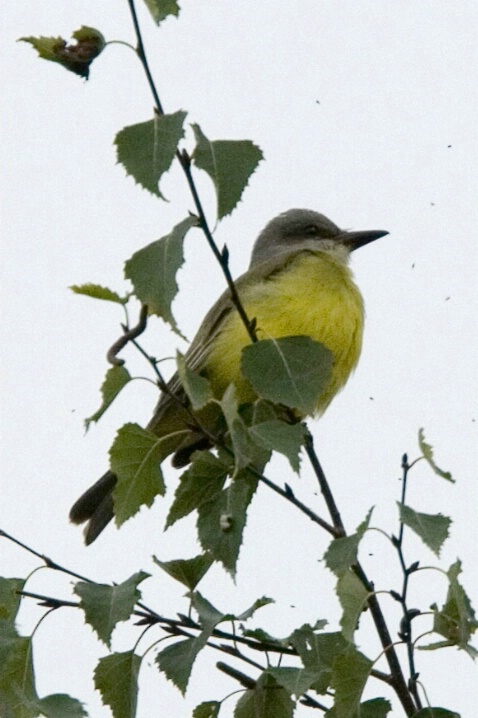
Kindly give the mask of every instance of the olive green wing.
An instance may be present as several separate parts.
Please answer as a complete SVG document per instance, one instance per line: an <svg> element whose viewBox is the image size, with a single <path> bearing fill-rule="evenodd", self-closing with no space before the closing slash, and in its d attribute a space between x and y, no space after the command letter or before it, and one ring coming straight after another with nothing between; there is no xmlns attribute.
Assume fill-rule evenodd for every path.
<svg viewBox="0 0 478 718"><path fill-rule="evenodd" d="M194 372L200 375L205 375L212 345L219 335L231 311L236 311L228 288L210 309L204 318L185 356L188 367ZM180 411L181 404L187 400L179 377L176 372L167 384L168 391L162 393L147 428L155 433L163 434L159 424L171 425L166 416L170 418ZM268 281L275 275L282 272L299 252L292 250L258 264L239 277L235 282L236 289L240 297L247 287L263 281ZM184 426L184 415L181 421Z"/></svg>

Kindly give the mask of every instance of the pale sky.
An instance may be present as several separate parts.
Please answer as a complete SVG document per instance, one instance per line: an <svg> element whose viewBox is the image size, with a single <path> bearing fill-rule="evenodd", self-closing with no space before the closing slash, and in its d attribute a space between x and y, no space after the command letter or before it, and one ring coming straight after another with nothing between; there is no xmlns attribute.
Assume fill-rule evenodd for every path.
<svg viewBox="0 0 478 718"><path fill-rule="evenodd" d="M352 531L374 504L373 525L396 533L401 454L418 455L417 432L423 426L439 465L453 473L456 486L440 480L422 462L411 474L408 502L418 511L449 514L454 522L440 562L409 534L406 543L407 560L448 568L458 555L463 561L463 582L476 608L478 604L477 465L478 400L477 277L477 5L469 0L304 0L288 3L222 0L184 1L180 19L170 18L158 29L137 0L149 60L167 113L184 109L211 139L251 139L261 147L266 159L252 178L238 209L217 228L217 243L227 243L235 276L245 270L254 238L271 217L294 206L318 210L346 229L387 229L391 234L354 254L353 267L367 307L364 349L358 370L324 417L312 426L319 454L348 528ZM122 127L151 119L153 103L139 63L129 49L113 44L93 63L89 83L39 58L29 44L14 42L23 35L69 36L83 24L99 29L108 40L135 41L126 2L41 0L3 7L2 179L3 183L3 450L1 527L59 563L100 582L122 581L141 568L154 576L143 584L145 602L166 616L188 609L181 589L151 564L152 552L164 561L198 554L192 517L162 534L164 518L176 485L175 470L167 469L168 497L117 530L111 526L96 544L85 549L79 529L68 524L69 505L108 467L108 450L119 427L127 421L147 422L157 397L147 382L133 382L85 438L82 420L98 409L107 349L120 333L121 308L71 294L67 286L93 281L124 293L123 264L137 249L166 234L194 208L177 165L160 185L170 203L162 202L137 186L116 163L113 138ZM340 615L330 574L318 564L329 540L262 487L251 508L235 584L216 566L199 588L220 609L241 612L262 594L276 598L276 605L261 609L254 624L280 636L307 621L328 617L333 628ZM77 612L62 609L42 623L34 642L39 695L65 691L85 702L91 717L110 716L92 685L91 673L99 657L107 653ZM202 653L193 672L186 701L155 669L151 650L142 669L138 718L156 713L187 716L200 700L220 699L238 686L213 669L221 654ZM466 655L450 650L418 655L420 676L432 702L473 718L478 699L476 667ZM199 231L187 238L187 264L180 274L181 294L174 306L179 325L191 339L202 316L226 285ZM380 533L368 534L363 554L367 571L380 589L401 589L397 557ZM277 460L266 469L271 479L291 482L298 494L325 515L308 466L300 479L291 477L285 461ZM438 573L425 572L413 580L411 602L424 610L434 601L443 603L447 586ZM0 575L23 576L40 563L5 540L1 545ZM155 319L144 344L153 355L170 356L187 346ZM70 578L44 569L28 582L29 591L70 598ZM130 649L139 630L119 627L114 637L115 651ZM20 613L20 630L30 632L43 611L30 603ZM214 225L214 197L208 178L198 175L198 183L210 220ZM147 374L145 361L128 350L131 372ZM398 612L391 598L382 598L393 633ZM380 650L363 632L360 647L373 658ZM382 685L371 684L365 698L384 695ZM235 700L229 699L220 715L231 716ZM190 130L183 146L193 149ZM150 643L164 635L151 631Z"/></svg>

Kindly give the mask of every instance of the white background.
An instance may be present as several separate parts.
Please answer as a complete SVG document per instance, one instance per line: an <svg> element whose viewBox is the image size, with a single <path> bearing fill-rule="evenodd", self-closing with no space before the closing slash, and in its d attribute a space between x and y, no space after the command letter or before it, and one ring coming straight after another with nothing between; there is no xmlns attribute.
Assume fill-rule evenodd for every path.
<svg viewBox="0 0 478 718"><path fill-rule="evenodd" d="M353 265L368 308L364 350L357 373L323 419L313 425L317 448L348 528L352 530L374 504L373 525L395 532L401 455L418 456L417 433L421 425L435 448L437 461L458 480L455 486L442 481L421 462L410 476L409 501L416 510L453 516L452 534L442 553L443 569L460 556L464 564L463 580L475 606L478 602L477 479L477 160L476 3L457 0L330 0L283 3L249 0L184 1L180 19L169 18L158 30L139 1L138 7L149 59L166 111L185 109L211 139L253 139L266 153L237 210L216 229L217 242L228 245L235 276L245 270L254 237L271 217L292 206L320 210L343 228L386 228L391 235L354 254ZM171 203L163 203L136 185L116 163L113 138L122 127L152 118L152 101L139 62L128 48L112 44L93 64L89 83L38 57L32 47L14 40L28 35L69 36L83 24L98 28L109 39L135 40L126 2L38 0L3 6L2 174L3 178L3 451L1 527L61 564L100 582L122 581L141 567L155 575L143 584L145 602L166 616L188 608L181 589L150 563L152 552L164 560L196 555L193 516L162 535L162 524L178 477L168 469L169 497L116 531L112 526L90 549L82 546L80 529L67 524L68 508L81 491L105 470L116 429L127 421L147 422L157 395L145 381L129 385L105 417L84 436L82 421L99 407L99 389L106 370L105 351L120 333L121 308L71 294L68 285L93 281L123 292L122 264L140 247L165 234L194 207L177 165L160 185ZM280 636L306 621L340 617L331 577L318 563L329 539L263 487L250 510L236 584L219 568L214 568L199 588L220 609L240 612L261 595L275 596L277 605L262 609L255 623ZM98 657L107 653L76 610L63 608L40 625L34 642L39 695L65 691L86 702L91 716L109 716L90 678ZM223 697L238 686L213 668L221 653L202 653L194 670L186 702L153 666L153 650L143 664L138 715L189 715L198 701ZM473 718L478 698L476 667L465 654L450 650L418 655L418 668L431 702ZM174 307L181 328L191 338L205 311L225 286L199 231L187 238L187 265L180 275L182 292ZM362 557L378 589L401 588L397 559L385 538L374 531L367 536ZM426 571L412 579L410 605L426 610L432 601L443 602L447 582L438 572ZM285 461L277 460L266 473L279 483L286 480L319 512L325 513L308 466L300 479L291 477ZM2 576L24 576L40 562L4 539L0 556ZM28 590L69 598L70 577L44 569L29 579ZM156 319L144 343L154 355L171 356L181 343ZM436 565L435 556L408 534L407 560ZM30 603L21 611L19 628L29 633L43 612ZM120 627L115 634L114 650L130 649L140 632ZM360 646L373 658L380 652L364 615ZM208 179L197 177L209 217L214 221L214 198ZM382 597L394 637L399 614L392 598ZM140 356L126 352L132 371L143 376L148 370ZM382 684L371 683L367 698L385 694ZM139 647L143 648L164 635L153 630ZM415 622L418 632L427 630L427 617ZM231 715L235 698L225 702L224 715ZM193 148L190 130L184 146Z"/></svg>

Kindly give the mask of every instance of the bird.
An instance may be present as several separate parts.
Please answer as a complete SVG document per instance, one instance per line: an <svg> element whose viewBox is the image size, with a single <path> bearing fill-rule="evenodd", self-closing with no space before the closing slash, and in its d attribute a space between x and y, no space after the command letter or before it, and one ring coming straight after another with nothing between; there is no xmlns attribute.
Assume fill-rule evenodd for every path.
<svg viewBox="0 0 478 718"><path fill-rule="evenodd" d="M363 298L349 266L350 255L354 251L388 234L385 230L352 231L341 229L324 215L310 209L290 209L273 218L259 234L254 244L248 270L235 281L237 293L249 319L253 320L257 339L281 338L288 336L307 336L324 345L332 352L333 362L331 375L318 398L313 415L320 417L346 383L357 364L361 353L365 314ZM257 398L251 385L241 373L241 351L252 341L234 303L228 288L207 313L185 355L185 361L188 368L209 380L214 398L221 399L228 386L233 382L239 404L252 402ZM161 394L153 415L146 429L159 437L171 437L166 453L173 454L172 464L179 468L190 462L195 451L211 447L211 435L202 434L191 423L191 409L177 372L168 383L168 391ZM70 511L70 520L77 525L86 522L84 537L87 545L94 541L114 516L114 489L118 479L112 471L108 471L77 500ZM218 425L218 402L211 402L197 412L200 425L214 428Z"/></svg>

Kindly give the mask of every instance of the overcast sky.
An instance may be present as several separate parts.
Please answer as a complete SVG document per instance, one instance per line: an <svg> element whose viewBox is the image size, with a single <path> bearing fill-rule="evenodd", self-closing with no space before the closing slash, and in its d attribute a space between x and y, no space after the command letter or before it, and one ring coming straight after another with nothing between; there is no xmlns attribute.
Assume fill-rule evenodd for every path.
<svg viewBox="0 0 478 718"><path fill-rule="evenodd" d="M478 397L477 282L477 5L470 0L304 0L288 3L222 0L184 1L180 19L169 18L158 30L137 0L147 51L166 112L184 109L211 139L253 139L266 154L235 213L217 228L217 242L228 245L235 276L244 271L255 236L271 217L293 206L318 210L346 229L389 229L390 235L355 253L352 263L368 309L364 348L358 371L324 417L313 425L317 448L348 528L353 529L375 504L373 524L395 532L401 455L417 456L417 430L423 426L440 465L454 473L456 486L440 480L422 463L412 472L408 500L416 510L452 516L452 534L442 553L444 569L459 556L464 564L463 582L478 605L477 467ZM146 602L166 616L187 608L181 590L150 564L152 552L165 560L196 554L193 518L161 534L167 504L160 500L117 531L113 526L88 550L82 545L81 530L68 524L69 505L108 465L108 451L118 427L127 421L147 422L157 397L146 381L131 384L99 424L84 435L83 419L98 409L107 349L120 332L121 308L72 294L67 286L92 281L124 292L123 263L137 249L165 234L194 208L178 166L161 182L168 204L143 191L116 163L113 138L122 127L152 118L152 101L139 63L129 49L114 44L94 62L89 83L37 57L35 50L15 39L36 34L68 37L82 25L97 27L108 39L134 40L127 4L104 0L40 0L3 5L2 169L3 191L3 435L1 527L61 564L101 582L122 581L141 568L156 576L143 584ZM275 596L277 604L258 613L257 624L280 636L306 621L340 616L330 576L317 564L329 540L262 488L250 511L236 584L217 566L199 587L218 608L240 612L261 595ZM86 702L91 716L109 716L90 680L97 657L106 654L78 613L63 609L42 623L35 641L40 696L65 691ZM198 701L219 698L237 687L231 680L210 673L218 655L201 655L185 702L153 667L142 670L138 718L161 713L187 716ZM478 699L476 668L468 657L451 650L418 655L420 675L432 701L472 718ZM207 309L225 286L199 231L187 236L187 264L180 274L182 292L174 307L181 328L190 339ZM367 571L382 589L401 587L397 561L386 541L376 532L367 537L364 554ZM413 579L411 603L425 609L433 601L443 602L447 586L439 575L428 571ZM300 480L291 478L285 462L278 460L266 472L276 480L293 482L294 490L321 512L314 481L307 467ZM1 575L25 576L39 562L7 542L1 542ZM186 347L156 319L144 343L151 353L167 357ZM30 580L28 590L69 598L69 578L44 569ZM407 559L434 565L436 558L410 536L407 540ZM214 223L214 196L207 178L197 178L210 220ZM42 612L31 605L21 612L21 631L29 632ZM114 649L128 650L138 632L119 628ZM130 351L131 370L144 376L148 366ZM363 634L361 648L376 657L379 648ZM384 597L393 630L398 610ZM168 469L169 496L174 495L175 473ZM372 685L368 697L383 694L381 685ZM224 715L230 715L234 700L229 700ZM190 130L184 146L193 148Z"/></svg>

